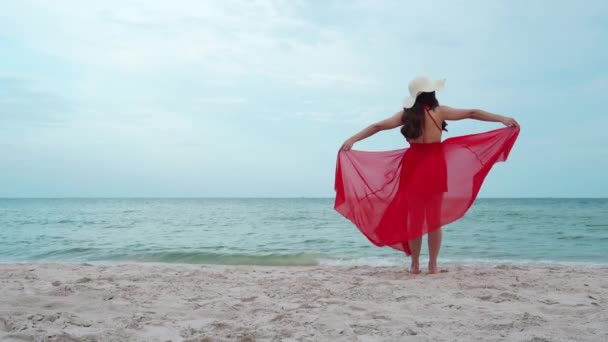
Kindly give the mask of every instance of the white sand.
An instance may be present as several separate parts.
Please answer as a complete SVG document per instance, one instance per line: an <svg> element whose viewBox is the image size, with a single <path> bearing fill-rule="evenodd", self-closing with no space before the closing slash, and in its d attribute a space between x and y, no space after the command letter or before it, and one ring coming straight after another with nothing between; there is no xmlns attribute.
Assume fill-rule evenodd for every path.
<svg viewBox="0 0 608 342"><path fill-rule="evenodd" d="M538 266L532 267L452 267L450 272L432 276L424 275L412 276L397 268L349 267L269 267L148 264L104 265L36 264L2 264L0 268L0 341L536 341L608 341L608 267L583 268Z"/></svg>

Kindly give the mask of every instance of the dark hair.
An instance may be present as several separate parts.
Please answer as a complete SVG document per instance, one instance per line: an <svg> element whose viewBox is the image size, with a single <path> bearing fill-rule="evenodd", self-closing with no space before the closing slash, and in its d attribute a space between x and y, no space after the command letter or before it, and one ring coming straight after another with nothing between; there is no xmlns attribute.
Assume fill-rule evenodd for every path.
<svg viewBox="0 0 608 342"><path fill-rule="evenodd" d="M402 121L403 125L400 132L408 139L416 139L422 135L423 124L425 121L425 113L424 108L426 107L432 110L438 106L439 106L438 100L436 99L435 92L423 92L417 96L415 103L411 108L404 108L403 112ZM447 131L445 122L442 122L442 129Z"/></svg>

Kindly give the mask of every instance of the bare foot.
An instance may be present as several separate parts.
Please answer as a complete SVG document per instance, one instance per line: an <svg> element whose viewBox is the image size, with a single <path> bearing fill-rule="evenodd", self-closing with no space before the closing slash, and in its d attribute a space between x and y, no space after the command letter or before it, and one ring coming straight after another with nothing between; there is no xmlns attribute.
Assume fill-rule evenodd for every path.
<svg viewBox="0 0 608 342"><path fill-rule="evenodd" d="M409 271L409 273L414 274L420 274L421 272L420 273L419 263L417 262L412 261Z"/></svg>
<svg viewBox="0 0 608 342"><path fill-rule="evenodd" d="M444 269L438 270L436 263L429 263L428 270L428 274L445 273L449 271L446 269Z"/></svg>

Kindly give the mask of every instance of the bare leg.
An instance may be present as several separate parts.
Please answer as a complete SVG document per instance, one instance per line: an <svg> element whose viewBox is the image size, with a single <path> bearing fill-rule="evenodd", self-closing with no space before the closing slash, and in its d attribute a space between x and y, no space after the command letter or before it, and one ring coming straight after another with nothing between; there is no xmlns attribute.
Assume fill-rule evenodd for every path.
<svg viewBox="0 0 608 342"><path fill-rule="evenodd" d="M418 274L420 273L419 262L420 250L421 252L422 237L417 239L408 241L408 245L410 249L411 253L411 262L410 273L414 274Z"/></svg>
<svg viewBox="0 0 608 342"><path fill-rule="evenodd" d="M442 239L442 229L440 228L428 234L429 261L428 270L429 274L437 273L437 260L439 253L441 245Z"/></svg>
<svg viewBox="0 0 608 342"><path fill-rule="evenodd" d="M428 272L430 274L438 273L437 261L441 246L442 240L441 215L441 209L443 196L441 193L431 195L426 198L426 208L425 212L429 230L433 230L428 233L428 237L429 259Z"/></svg>

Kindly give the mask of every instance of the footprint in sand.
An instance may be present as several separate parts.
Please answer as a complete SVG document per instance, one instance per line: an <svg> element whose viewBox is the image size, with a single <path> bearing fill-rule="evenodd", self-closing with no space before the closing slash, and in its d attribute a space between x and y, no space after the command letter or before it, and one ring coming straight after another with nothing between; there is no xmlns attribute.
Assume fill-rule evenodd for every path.
<svg viewBox="0 0 608 342"><path fill-rule="evenodd" d="M405 296L400 296L396 298L396 301L400 302L405 301L411 299L417 299L421 298L419 296L411 295L403 295Z"/></svg>
<svg viewBox="0 0 608 342"><path fill-rule="evenodd" d="M83 340L81 339L73 336L65 332L57 335L50 335L43 341L54 342L80 342Z"/></svg>
<svg viewBox="0 0 608 342"><path fill-rule="evenodd" d="M535 337L525 342L549 342L551 341L545 338L539 337Z"/></svg>
<svg viewBox="0 0 608 342"><path fill-rule="evenodd" d="M105 301L107 301L111 300L115 298L115 295L112 293L108 293L104 295L103 295L102 299Z"/></svg>
<svg viewBox="0 0 608 342"><path fill-rule="evenodd" d="M80 278L76 280L76 282L77 284L91 282L92 280L91 278L87 277L82 277L84 278Z"/></svg>
<svg viewBox="0 0 608 342"><path fill-rule="evenodd" d="M69 296L73 294L74 294L74 290L71 287L67 286L62 286L54 289L48 293L51 296Z"/></svg>
<svg viewBox="0 0 608 342"><path fill-rule="evenodd" d="M427 322L415 321L415 325L419 328L430 327L432 326L432 324L431 322Z"/></svg>
<svg viewBox="0 0 608 342"><path fill-rule="evenodd" d="M35 321L41 321L46 317L40 314L36 314L34 315L27 316L28 320Z"/></svg>
<svg viewBox="0 0 608 342"><path fill-rule="evenodd" d="M300 309L313 309L320 308L318 307L320 306L307 303L304 303L297 308ZM362 309L360 310L364 310L366 309ZM353 308L352 306L351 308Z"/></svg>
<svg viewBox="0 0 608 342"><path fill-rule="evenodd" d="M496 323L485 326L490 330L495 331L505 330L509 330L513 328L515 324L515 322L510 322L508 323Z"/></svg>
<svg viewBox="0 0 608 342"><path fill-rule="evenodd" d="M388 316L380 314L373 314L370 316L374 319L385 320L390 320L390 318Z"/></svg>
<svg viewBox="0 0 608 342"><path fill-rule="evenodd" d="M283 319L288 317L290 315L282 313L284 314L280 314L276 316L269 321L274 322L281 320L283 320Z"/></svg>
<svg viewBox="0 0 608 342"><path fill-rule="evenodd" d="M501 299L515 301L520 301L522 298L519 296L513 293L506 292L502 292L499 296Z"/></svg>
<svg viewBox="0 0 608 342"><path fill-rule="evenodd" d="M541 324L547 322L543 317L535 315L531 315L530 313L526 312L525 312L521 318L521 322L526 325L539 326L543 325Z"/></svg>
<svg viewBox="0 0 608 342"><path fill-rule="evenodd" d="M444 308L453 308L457 310L461 310L462 308L462 306L460 305L448 304L450 305L445 305Z"/></svg>
<svg viewBox="0 0 608 342"><path fill-rule="evenodd" d="M348 307L352 310L359 311L366 311L367 309L360 307L352 305Z"/></svg>
<svg viewBox="0 0 608 342"><path fill-rule="evenodd" d="M66 320L66 324L67 323L74 326L83 327L91 327L92 325L93 324L87 321L86 321L75 315L72 314L68 316L70 317Z"/></svg>
<svg viewBox="0 0 608 342"><path fill-rule="evenodd" d="M498 295L499 296L494 297L491 295L486 295L478 297L481 300L486 301L490 301L494 303L501 303L507 301L520 301L523 299L522 298L512 293L506 292L504 292Z"/></svg>
<svg viewBox="0 0 608 342"><path fill-rule="evenodd" d="M403 331L402 335L409 335L414 336L418 334L416 331L410 328L408 328Z"/></svg>
<svg viewBox="0 0 608 342"><path fill-rule="evenodd" d="M4 318L0 318L0 331L8 332L12 330L13 328L11 324L5 319Z"/></svg>
<svg viewBox="0 0 608 342"><path fill-rule="evenodd" d="M211 327L212 326L217 329L226 329L230 327L230 325L224 322L220 321L215 321L211 323Z"/></svg>

